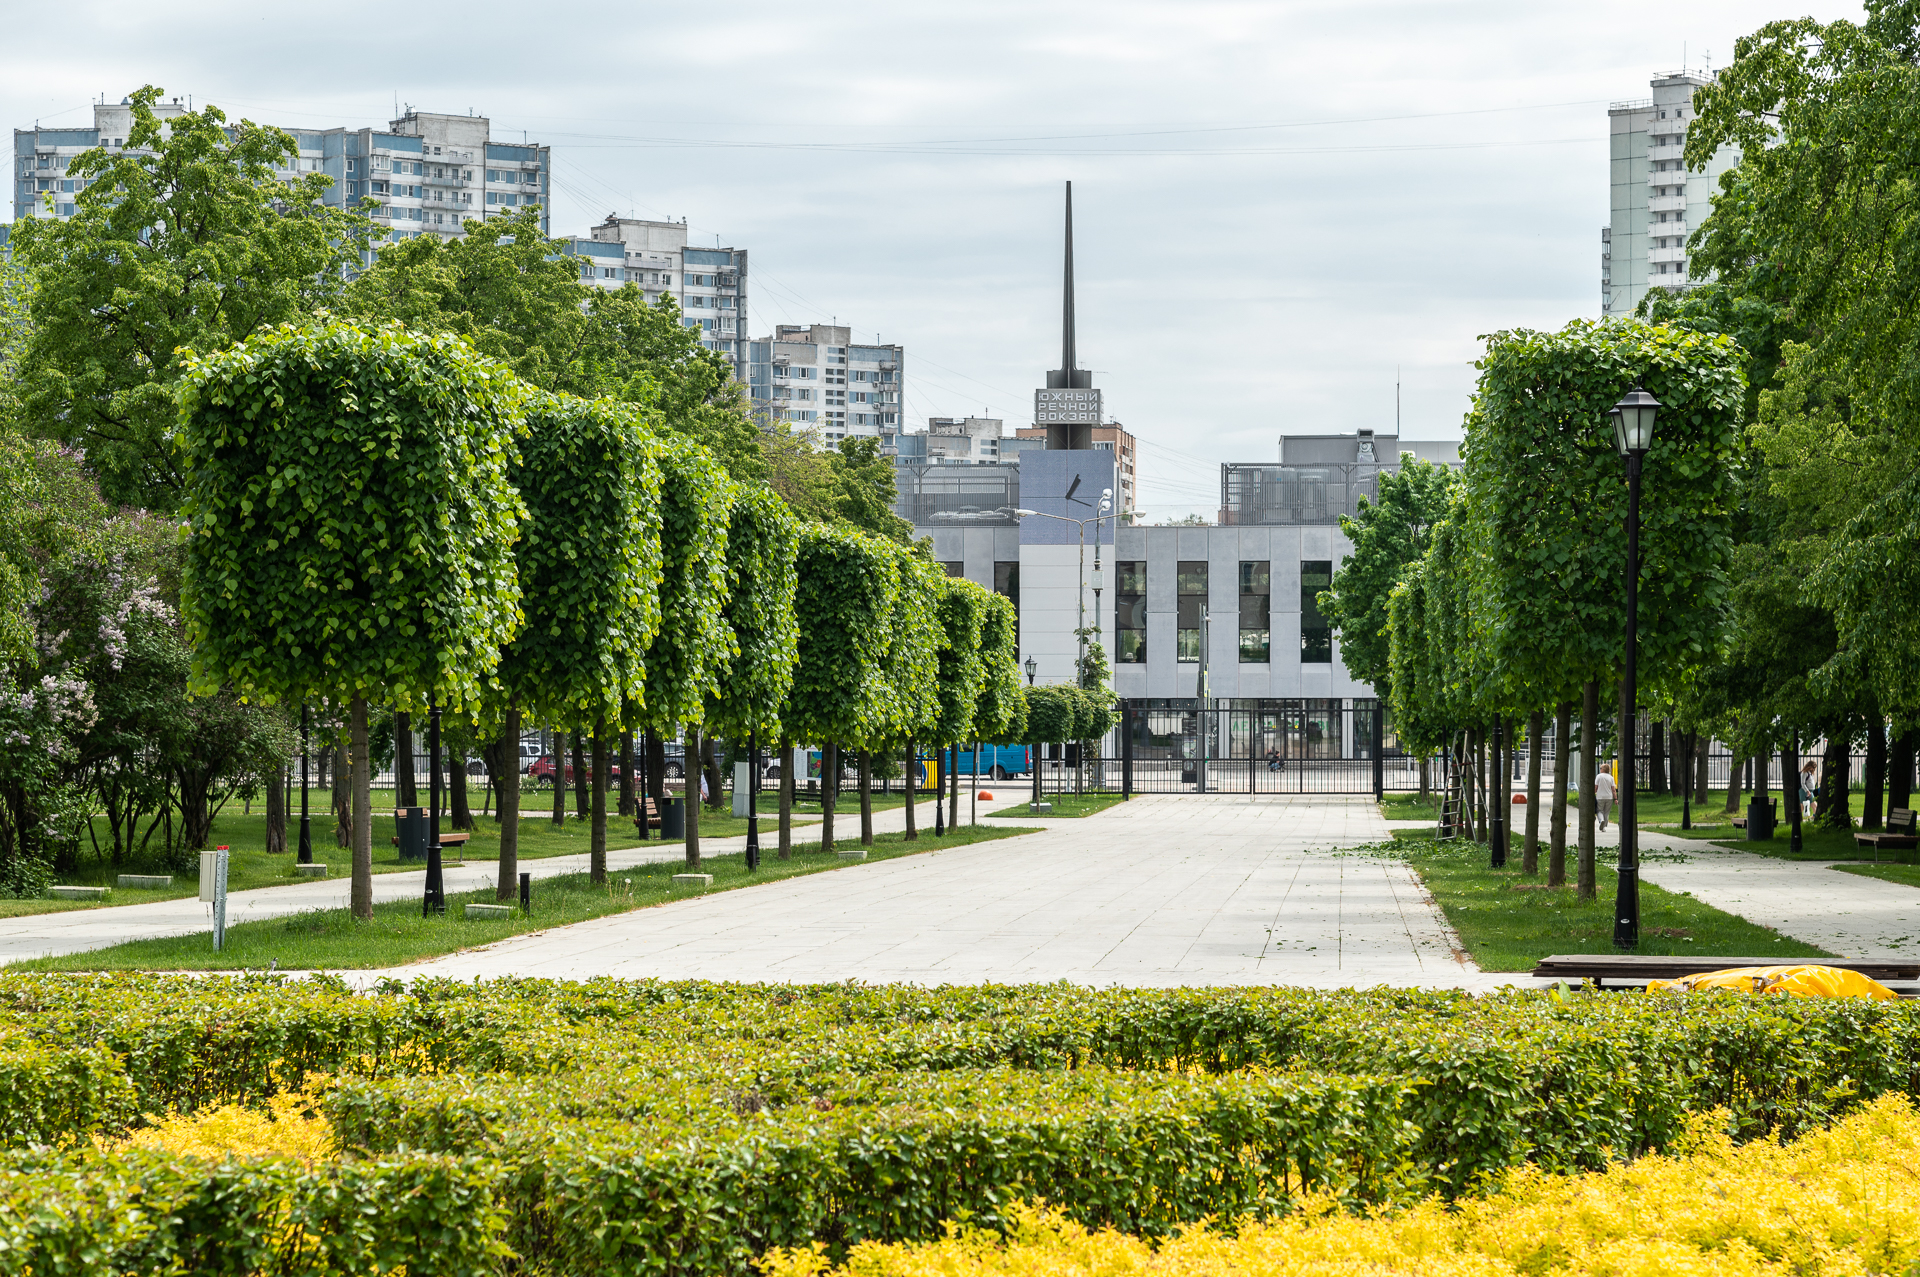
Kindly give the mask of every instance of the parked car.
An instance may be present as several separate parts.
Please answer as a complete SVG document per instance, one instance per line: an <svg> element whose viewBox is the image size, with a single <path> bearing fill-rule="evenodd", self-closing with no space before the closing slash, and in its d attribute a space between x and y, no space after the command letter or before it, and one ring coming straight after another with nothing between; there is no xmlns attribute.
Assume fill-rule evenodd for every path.
<svg viewBox="0 0 1920 1277"><path fill-rule="evenodd" d="M549 755L541 754L528 769L528 774L540 782L551 784L555 770L554 762ZM571 785L575 780L575 771L572 763L569 759L564 766L564 783ZM621 777L621 768L615 763L609 767L609 785L617 785Z"/></svg>

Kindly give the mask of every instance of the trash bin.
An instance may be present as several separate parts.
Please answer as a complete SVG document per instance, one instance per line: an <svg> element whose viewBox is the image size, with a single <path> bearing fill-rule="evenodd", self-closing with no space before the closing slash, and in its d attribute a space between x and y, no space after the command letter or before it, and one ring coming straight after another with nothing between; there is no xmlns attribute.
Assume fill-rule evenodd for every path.
<svg viewBox="0 0 1920 1277"><path fill-rule="evenodd" d="M1749 801L1747 812L1746 841L1769 841L1773 837L1775 808L1772 800L1764 800L1756 796Z"/></svg>
<svg viewBox="0 0 1920 1277"><path fill-rule="evenodd" d="M682 797L669 797L666 801L666 807L661 816L661 838L665 840L684 839L686 827L686 800Z"/></svg>
<svg viewBox="0 0 1920 1277"><path fill-rule="evenodd" d="M403 861L426 861L428 854L429 832L429 821L425 809L420 807L398 808L395 813L399 858Z"/></svg>

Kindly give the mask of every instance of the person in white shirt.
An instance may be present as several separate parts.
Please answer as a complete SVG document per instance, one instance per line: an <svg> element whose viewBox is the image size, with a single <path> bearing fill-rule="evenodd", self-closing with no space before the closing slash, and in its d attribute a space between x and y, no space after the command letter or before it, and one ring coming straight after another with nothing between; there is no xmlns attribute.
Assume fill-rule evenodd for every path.
<svg viewBox="0 0 1920 1277"><path fill-rule="evenodd" d="M1607 828L1616 796L1616 787L1611 771L1601 770L1595 778L1594 794L1599 818L1599 827L1602 831Z"/></svg>

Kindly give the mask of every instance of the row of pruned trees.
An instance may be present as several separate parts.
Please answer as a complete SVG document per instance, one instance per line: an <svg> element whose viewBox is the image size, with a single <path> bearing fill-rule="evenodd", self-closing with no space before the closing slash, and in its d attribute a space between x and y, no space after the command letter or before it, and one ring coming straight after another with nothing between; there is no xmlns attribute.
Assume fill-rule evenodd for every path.
<svg viewBox="0 0 1920 1277"><path fill-rule="evenodd" d="M523 720L552 725L591 741L592 877L604 880L610 750L629 733L685 737L691 765L704 732L857 751L865 818L872 759L923 745L1023 737L1028 716L1015 662L1016 626L1011 603L973 583L950 579L920 550L848 527L803 522L766 487L731 479L702 445L660 429L644 397L589 399L537 390L454 337L329 321L278 328L189 363L178 391L188 531L183 599L196 688L286 705L338 705L349 725L354 912L371 912L370 705L384 704L417 717L433 708L499 742L517 741ZM518 787L502 786L501 892L515 883ZM788 855L791 767L783 768L780 849ZM697 805L688 804L687 863L700 863Z"/></svg>

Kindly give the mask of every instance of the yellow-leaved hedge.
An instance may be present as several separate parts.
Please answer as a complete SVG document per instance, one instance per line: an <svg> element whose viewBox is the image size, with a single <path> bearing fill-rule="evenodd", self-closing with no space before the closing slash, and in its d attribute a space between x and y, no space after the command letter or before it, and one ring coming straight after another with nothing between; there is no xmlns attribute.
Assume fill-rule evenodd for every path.
<svg viewBox="0 0 1920 1277"><path fill-rule="evenodd" d="M1596 1172L1559 1176L1524 1167L1509 1174L1499 1192L1446 1204L1434 1198L1409 1209L1366 1217L1342 1212L1324 1198L1279 1220L1243 1222L1236 1231L1203 1224L1156 1244L1115 1230L1089 1230L1040 1205L1017 1208L1009 1234L955 1226L937 1243L857 1244L839 1269L818 1249L776 1251L760 1264L763 1277L1234 1277L1532 1277L1744 1277L1749 1274L1849 1277L1914 1272L1920 1259L1920 1116L1904 1096L1887 1094L1825 1130L1782 1144L1764 1140L1735 1146L1709 1113L1695 1120L1686 1152L1643 1157Z"/></svg>

